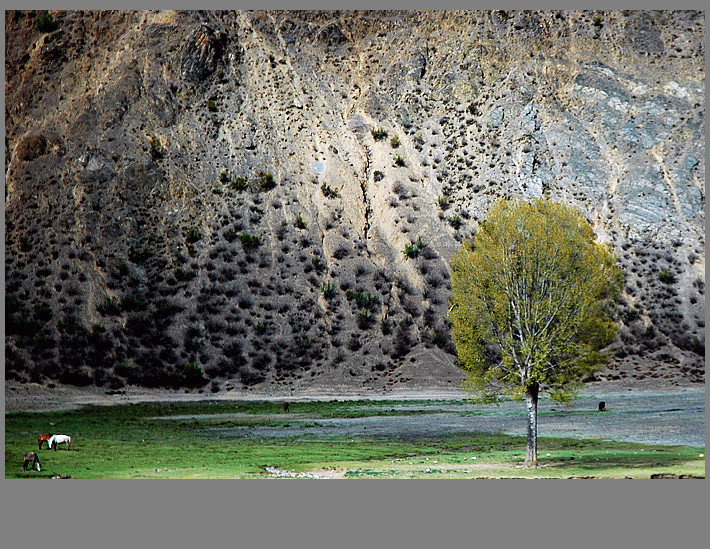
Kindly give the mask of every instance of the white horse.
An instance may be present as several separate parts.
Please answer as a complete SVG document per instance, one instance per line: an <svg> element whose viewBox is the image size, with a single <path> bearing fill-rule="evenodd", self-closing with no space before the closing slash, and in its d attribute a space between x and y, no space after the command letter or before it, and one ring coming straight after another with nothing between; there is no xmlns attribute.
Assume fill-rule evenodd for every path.
<svg viewBox="0 0 710 549"><path fill-rule="evenodd" d="M59 444L66 443L68 451L70 449L71 437L67 435L58 434L60 435L53 435L50 439L48 443L50 449L57 450L57 445Z"/></svg>

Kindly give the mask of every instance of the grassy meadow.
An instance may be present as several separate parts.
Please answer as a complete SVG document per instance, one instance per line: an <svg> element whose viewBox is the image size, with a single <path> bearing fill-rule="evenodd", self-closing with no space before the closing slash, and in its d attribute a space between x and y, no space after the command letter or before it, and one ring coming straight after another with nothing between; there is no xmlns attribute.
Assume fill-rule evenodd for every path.
<svg viewBox="0 0 710 549"><path fill-rule="evenodd" d="M378 415L405 415L432 413L432 401L379 401L305 402L292 406L292 413L285 414L280 404L268 402L221 402L142 404L84 408L76 411L37 413L13 413L6 416L5 478L48 478L55 476L82 478L268 478L273 476L266 468L276 468L289 474L308 473L314 476L354 478L448 478L557 477L648 478L653 474L705 476L704 448L651 445L622 442L541 437L539 443L540 468L530 471L521 467L525 452L525 437L495 434L446 435L420 438L301 436L279 437L257 437L250 434L250 429L261 426L319 426L319 420L330 418L360 418ZM73 437L70 451L61 445L58 451L40 450L43 472L21 471L24 452L37 451L37 437L41 432L66 433ZM223 430L239 427L241 435L226 435Z"/></svg>

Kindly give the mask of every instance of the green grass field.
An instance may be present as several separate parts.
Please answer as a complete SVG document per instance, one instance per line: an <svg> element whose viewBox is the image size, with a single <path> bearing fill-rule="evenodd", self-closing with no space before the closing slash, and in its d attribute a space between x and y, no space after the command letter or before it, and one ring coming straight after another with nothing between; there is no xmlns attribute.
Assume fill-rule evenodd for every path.
<svg viewBox="0 0 710 549"><path fill-rule="evenodd" d="M345 438L320 437L258 438L247 436L234 439L209 429L216 427L242 427L292 425L318 425L318 419L430 413L427 409L435 401L408 401L404 410L397 410L397 401L298 402L298 414L284 414L279 404L264 402L161 404L148 404L85 408L77 411L42 413L13 413L6 416L5 478L48 478L56 475L79 478L268 478L267 466L295 473L302 472L349 478L432 478L563 477L646 478L658 473L705 476L704 449L563 438L539 438L539 456L543 466L535 470L524 470L525 437L496 434L446 435L434 438L414 438L407 440L367 437ZM44 449L39 453L44 468L42 472L21 470L24 452L37 451L37 436L42 432L64 433L72 435L71 451L61 447L57 452ZM232 413L238 416L165 419L159 417Z"/></svg>

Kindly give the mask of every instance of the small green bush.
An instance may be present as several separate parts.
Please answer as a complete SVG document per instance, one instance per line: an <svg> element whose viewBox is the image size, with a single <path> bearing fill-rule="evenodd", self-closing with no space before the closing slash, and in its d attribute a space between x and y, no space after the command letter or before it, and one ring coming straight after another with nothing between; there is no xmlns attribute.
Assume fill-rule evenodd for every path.
<svg viewBox="0 0 710 549"><path fill-rule="evenodd" d="M245 249L251 249L255 248L259 246L261 242L259 237L255 235L251 235L245 232L243 232L238 235L239 239Z"/></svg>
<svg viewBox="0 0 710 549"><path fill-rule="evenodd" d="M190 363L183 366L182 379L187 387L197 388L206 385L210 380L204 376L202 368L197 363Z"/></svg>
<svg viewBox="0 0 710 549"><path fill-rule="evenodd" d="M152 254L151 251L146 248L130 248L128 256L131 262L139 264L144 262L151 257Z"/></svg>
<svg viewBox="0 0 710 549"><path fill-rule="evenodd" d="M187 231L186 237L186 241L189 243L194 243L200 240L201 239L201 235L198 229L192 228Z"/></svg>
<svg viewBox="0 0 710 549"><path fill-rule="evenodd" d="M323 294L326 299L331 299L335 296L337 292L336 287L332 282L328 281L329 282L324 283L321 289Z"/></svg>
<svg viewBox="0 0 710 549"><path fill-rule="evenodd" d="M325 267L325 265L319 256L313 256L311 259L311 264L314 269L318 272L321 272Z"/></svg>
<svg viewBox="0 0 710 549"><path fill-rule="evenodd" d="M359 328L363 330L369 329L375 324L376 320L373 314L369 311L365 310L357 313L357 317L356 321Z"/></svg>
<svg viewBox="0 0 710 549"><path fill-rule="evenodd" d="M303 218L302 219L302 215L299 211L299 213L294 224L295 227L299 229L305 229L307 228L307 224Z"/></svg>
<svg viewBox="0 0 710 549"><path fill-rule="evenodd" d="M461 226L463 222L461 216L459 215L455 215L447 219L449 223L454 229L458 230Z"/></svg>
<svg viewBox="0 0 710 549"><path fill-rule="evenodd" d="M260 191L268 191L276 187L276 184L273 175L270 173L265 173L260 175L258 186Z"/></svg>
<svg viewBox="0 0 710 549"><path fill-rule="evenodd" d="M244 177L238 177L233 181L231 185L236 191L240 192L244 190L247 186L247 179Z"/></svg>
<svg viewBox="0 0 710 549"><path fill-rule="evenodd" d="M422 239L420 235L415 242L406 245L402 253L408 258L414 258L418 257L422 249L426 247L426 245Z"/></svg>
<svg viewBox="0 0 710 549"><path fill-rule="evenodd" d="M659 275L659 280L664 283L669 284L673 284L676 280L676 279L673 273L671 273L668 269L664 269Z"/></svg>
<svg viewBox="0 0 710 549"><path fill-rule="evenodd" d="M328 184L324 182L321 186L321 190L323 194L326 198L335 198L339 196L339 195L338 191L331 188Z"/></svg>
<svg viewBox="0 0 710 549"><path fill-rule="evenodd" d="M388 132L381 128L377 128L379 129L373 129L372 128L371 133L373 137L376 141L380 141L388 136Z"/></svg>
<svg viewBox="0 0 710 549"><path fill-rule="evenodd" d="M231 243L232 242L237 238L239 233L236 229L232 228L228 229L223 233L226 240Z"/></svg>
<svg viewBox="0 0 710 549"><path fill-rule="evenodd" d="M147 304L146 300L142 297L138 297L131 295L125 295L121 300L121 306L124 311L128 311L132 312L139 311L143 311L147 308Z"/></svg>
<svg viewBox="0 0 710 549"><path fill-rule="evenodd" d="M394 148L398 148L400 144L400 140L398 136L396 135L394 135L390 140L391 147Z"/></svg>
<svg viewBox="0 0 710 549"><path fill-rule="evenodd" d="M212 112L217 112L217 105L215 101L213 100L207 100L206 102L206 106L209 111Z"/></svg>
<svg viewBox="0 0 710 549"><path fill-rule="evenodd" d="M225 183L229 180L229 176L227 171L226 170L222 170L219 175L219 180L221 183Z"/></svg>
<svg viewBox="0 0 710 549"><path fill-rule="evenodd" d="M447 209L451 206L450 205L449 199L447 195L441 194L437 199L437 204L442 211L448 210Z"/></svg>
<svg viewBox="0 0 710 549"><path fill-rule="evenodd" d="M395 166L400 167L404 167L406 166L406 162L404 158L400 155L396 155L394 161Z"/></svg>
<svg viewBox="0 0 710 549"><path fill-rule="evenodd" d="M118 298L114 297L108 297L103 301L97 304L96 308L99 313L104 316L114 315L118 315L121 310L121 305Z"/></svg>
<svg viewBox="0 0 710 549"><path fill-rule="evenodd" d="M375 170L373 174L373 178L375 182L378 182L384 179L384 174L382 171L376 170Z"/></svg>
<svg viewBox="0 0 710 549"><path fill-rule="evenodd" d="M57 24L53 16L46 10L41 10L37 15L34 22L35 26L40 32L47 33L54 31L57 27Z"/></svg>
<svg viewBox="0 0 710 549"><path fill-rule="evenodd" d="M134 335L140 336L150 331L153 325L153 318L149 315L136 315L129 317L126 321L126 329Z"/></svg>

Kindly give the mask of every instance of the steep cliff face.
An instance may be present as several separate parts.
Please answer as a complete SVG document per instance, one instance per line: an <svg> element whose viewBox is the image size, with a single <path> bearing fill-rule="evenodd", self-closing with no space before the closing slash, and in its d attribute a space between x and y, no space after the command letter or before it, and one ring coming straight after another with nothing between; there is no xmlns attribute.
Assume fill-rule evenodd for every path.
<svg viewBox="0 0 710 549"><path fill-rule="evenodd" d="M613 244L626 274L617 357L601 378L665 378L678 381L704 381L704 18L697 12L53 12L58 29L44 34L34 27L36 12L6 12L6 353L8 378L106 384L201 385L212 378L214 391L238 383L250 386L360 386L380 390L398 386L451 386L461 380L446 322L449 292L449 257L470 236L498 197L547 195L580 206L602 240Z"/></svg>

